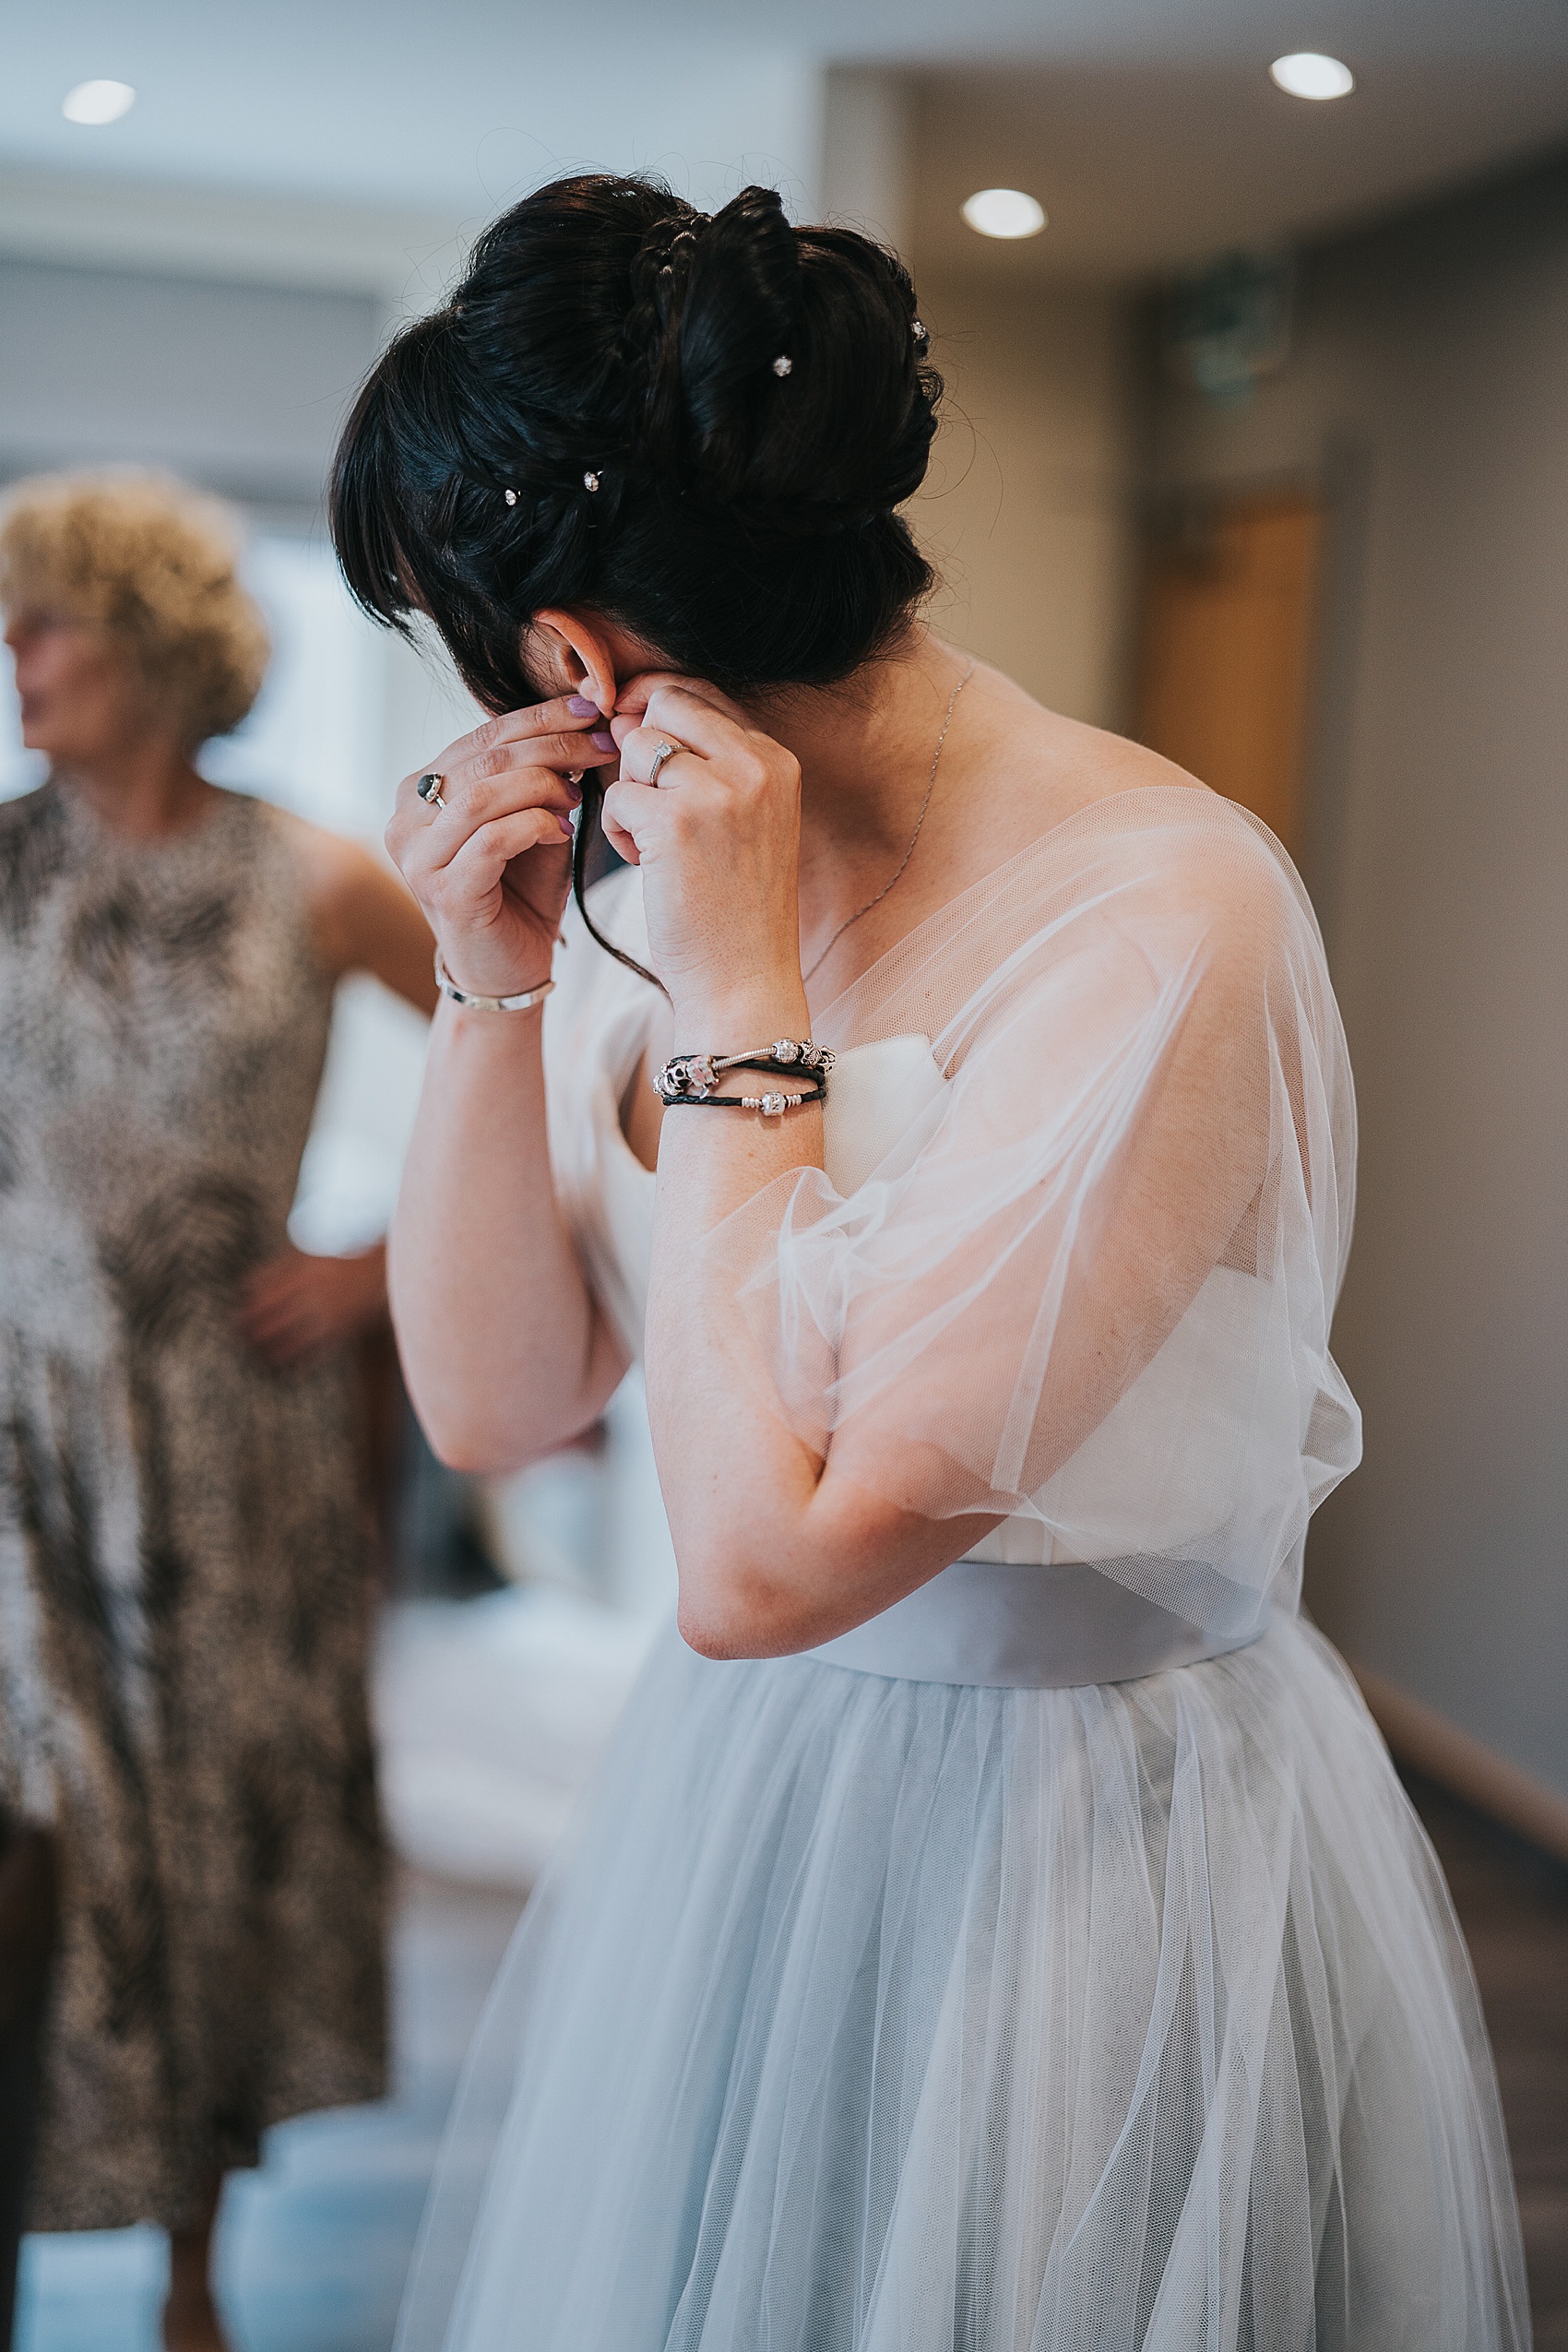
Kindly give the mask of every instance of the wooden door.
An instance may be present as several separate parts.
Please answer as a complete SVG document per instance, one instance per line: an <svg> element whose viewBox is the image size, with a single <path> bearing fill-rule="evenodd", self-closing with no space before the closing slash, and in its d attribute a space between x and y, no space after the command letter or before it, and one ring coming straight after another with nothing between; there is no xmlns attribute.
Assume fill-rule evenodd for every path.
<svg viewBox="0 0 1568 2352"><path fill-rule="evenodd" d="M1302 855L1305 738L1323 536L1323 511L1315 502L1300 495L1253 495L1222 502L1202 511L1186 530L1159 537L1151 546L1147 568L1137 705L1139 738L1221 793L1263 817L1299 864Z"/></svg>

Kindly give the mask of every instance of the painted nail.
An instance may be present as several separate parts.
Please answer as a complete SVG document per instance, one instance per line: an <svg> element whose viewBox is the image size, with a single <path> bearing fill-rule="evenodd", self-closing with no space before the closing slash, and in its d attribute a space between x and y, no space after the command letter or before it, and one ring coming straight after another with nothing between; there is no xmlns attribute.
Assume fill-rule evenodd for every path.
<svg viewBox="0 0 1568 2352"><path fill-rule="evenodd" d="M596 702L574 693L568 699L567 707L571 714L577 717L599 717L602 715Z"/></svg>
<svg viewBox="0 0 1568 2352"><path fill-rule="evenodd" d="M568 839L574 838L574 829L572 820L566 814L557 813L558 820L563 835Z"/></svg>
<svg viewBox="0 0 1568 2352"><path fill-rule="evenodd" d="M589 741L596 749L608 753L615 753L617 746L613 734L607 729L594 730L589 736Z"/></svg>

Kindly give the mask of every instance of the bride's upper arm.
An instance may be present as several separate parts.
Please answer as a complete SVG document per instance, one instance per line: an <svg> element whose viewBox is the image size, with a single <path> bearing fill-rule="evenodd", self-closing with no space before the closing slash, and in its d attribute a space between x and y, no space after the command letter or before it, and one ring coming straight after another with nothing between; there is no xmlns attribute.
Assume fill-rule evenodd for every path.
<svg viewBox="0 0 1568 2352"><path fill-rule="evenodd" d="M1241 861L1238 870L1174 875L1164 898L1087 921L1076 942L999 1005L969 1044L940 1133L873 1221L845 1218L832 1278L837 1324L824 1420L829 1469L938 1518L965 1509L1005 1509L1039 1489L1107 1416L1173 1331L1208 1277L1249 1236L1256 1265L1258 1212L1282 1149L1299 1152L1287 1065L1268 993L1279 959L1281 902L1267 872Z"/></svg>

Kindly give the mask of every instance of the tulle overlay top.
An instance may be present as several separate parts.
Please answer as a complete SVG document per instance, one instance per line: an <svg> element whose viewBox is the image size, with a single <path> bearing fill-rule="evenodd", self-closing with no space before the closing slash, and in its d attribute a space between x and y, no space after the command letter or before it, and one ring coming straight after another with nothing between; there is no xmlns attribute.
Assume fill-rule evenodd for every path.
<svg viewBox="0 0 1568 2352"><path fill-rule="evenodd" d="M1310 904L1273 837L1235 806L1197 787L1123 792L1063 824L925 922L814 1020L814 1035L841 1057L828 1085L826 1167L779 1180L711 1238L735 1301L736 1377L753 1380L815 1451L901 1506L956 1521L954 1554L1023 1565L1084 1563L1155 1606L1184 1659L1241 1645L1297 1599L1308 1515L1360 1457L1360 1415L1328 1349L1328 1327L1349 1243L1355 1114L1344 1039ZM619 1106L645 1042L651 991L588 946L569 952L552 1019L552 1133L559 1185L594 1279L632 1352L640 1352L654 1185L624 1142ZM617 943L646 957L636 874L603 885L595 917ZM1006 1515L972 1547L964 1515ZM1146 1670L1135 1636L1127 1670Z"/></svg>
<svg viewBox="0 0 1568 2352"><path fill-rule="evenodd" d="M1278 846L1242 814L1196 787L1122 793L1062 825L919 927L813 1021L833 1049L824 1168L782 1178L709 1236L732 1372L823 1456L900 1505L953 1522L953 1564L896 1609L807 1657L715 1663L669 1636L654 1655L570 1847L533 1895L471 2054L410 2285L403 2352L1521 2352L1529 2340L1516 2217L1484 2032L1445 1889L1354 1685L1296 1608L1309 1514L1358 1457L1359 1417L1328 1346L1350 1228L1354 1118L1344 1042L1312 912ZM624 1142L620 1109L646 1046L652 992L573 928L545 1024L554 1177L591 1286L634 1354L642 1341L656 1187ZM634 954L643 945L636 874L601 885L595 919Z"/></svg>

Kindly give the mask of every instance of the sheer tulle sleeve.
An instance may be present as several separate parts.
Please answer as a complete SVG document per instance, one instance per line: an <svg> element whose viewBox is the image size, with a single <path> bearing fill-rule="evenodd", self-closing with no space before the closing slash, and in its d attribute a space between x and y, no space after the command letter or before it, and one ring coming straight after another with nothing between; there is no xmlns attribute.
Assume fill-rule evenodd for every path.
<svg viewBox="0 0 1568 2352"><path fill-rule="evenodd" d="M838 1472L905 1508L936 1518L1003 1515L1041 1530L1040 1559L1088 1561L1194 1623L1239 1635L1295 1574L1308 1514L1358 1457L1356 1408L1328 1352L1328 1328L1348 1237L1354 1120L1343 1042L1312 913L1282 853L1259 826L1211 793L1170 789L1123 795L1064 826L917 932L817 1027L826 1040L925 1033L949 1083L848 1197L814 1169L773 1185L713 1235L759 1374L793 1429Z"/></svg>

